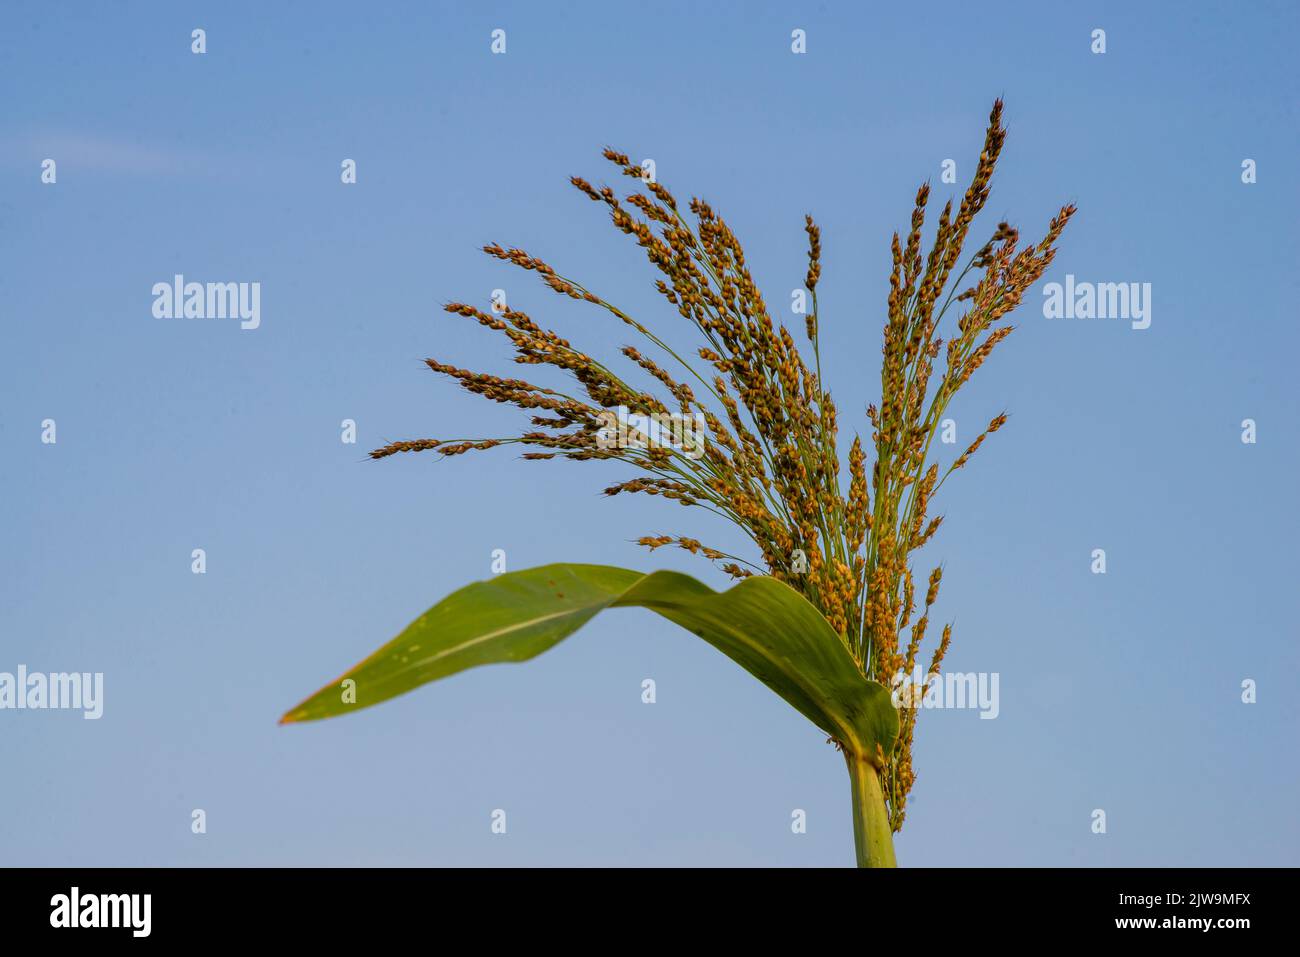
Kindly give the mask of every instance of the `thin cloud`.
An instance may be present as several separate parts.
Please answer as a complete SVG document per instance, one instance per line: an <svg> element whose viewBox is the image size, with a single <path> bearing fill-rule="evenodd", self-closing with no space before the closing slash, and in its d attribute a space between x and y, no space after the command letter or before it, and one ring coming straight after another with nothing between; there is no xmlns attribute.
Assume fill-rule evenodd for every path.
<svg viewBox="0 0 1300 957"><path fill-rule="evenodd" d="M60 168L123 174L174 174L202 171L207 165L207 159L199 154L146 143L138 139L118 138L95 134L65 131L29 135L27 144L35 159L53 158Z"/></svg>

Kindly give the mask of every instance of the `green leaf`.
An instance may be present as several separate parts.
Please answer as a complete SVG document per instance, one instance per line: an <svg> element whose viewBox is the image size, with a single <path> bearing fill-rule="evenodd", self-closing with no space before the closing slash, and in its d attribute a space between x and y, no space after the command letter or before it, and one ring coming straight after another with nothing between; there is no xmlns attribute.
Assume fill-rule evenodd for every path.
<svg viewBox="0 0 1300 957"><path fill-rule="evenodd" d="M555 564L497 576L458 590L428 610L388 644L282 716L282 724L336 716L387 700L421 685L479 665L529 660L556 644L605 608L643 606L698 635L752 674L851 752L874 761L877 745L888 754L898 731L898 719L887 688L862 676L845 645L816 608L790 586L770 577L751 577L720 594L685 574L662 570L649 574L614 567L582 564ZM343 682L351 678L350 703Z"/></svg>

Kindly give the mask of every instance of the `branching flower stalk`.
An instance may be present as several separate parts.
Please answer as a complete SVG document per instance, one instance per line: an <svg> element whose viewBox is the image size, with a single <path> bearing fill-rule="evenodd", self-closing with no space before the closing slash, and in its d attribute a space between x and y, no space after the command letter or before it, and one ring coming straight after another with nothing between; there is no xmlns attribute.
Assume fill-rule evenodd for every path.
<svg viewBox="0 0 1300 957"><path fill-rule="evenodd" d="M997 414L965 451L944 466L934 459L932 443L952 399L1014 327L1004 321L1052 261L1055 245L1075 207L1062 207L1039 242L1021 247L1019 233L1004 221L972 255L962 259L968 233L988 198L992 176L1005 139L1001 100L995 102L973 180L956 207L944 205L927 252L922 247L930 185L919 187L906 237L895 234L883 339L880 404L869 406L871 465L866 442L854 434L844 477L838 452L838 411L821 377L818 287L821 277L821 229L807 216L809 311L803 333L811 343L813 368L808 367L789 329L772 318L730 225L705 201L693 197L684 214L674 196L622 153L606 148L603 156L639 185L629 196L573 176L572 185L606 210L614 226L638 244L660 275L655 288L702 340L694 356L679 356L654 331L595 292L523 250L490 243L485 253L537 275L555 293L592 304L635 332L641 341L621 349L630 372L617 372L515 308L487 312L460 301L446 304L445 311L477 322L509 338L519 365L555 367L575 384L567 392L426 360L429 367L471 392L527 411L531 428L509 437L396 441L370 453L375 458L424 450L447 457L507 445L523 446L525 459L619 460L639 473L604 489L607 496L639 492L711 511L740 527L757 551L748 558L734 556L685 535L655 534L638 539L648 549L676 546L715 562L734 579L763 573L791 585L820 611L866 678L889 687L921 661L942 577L942 564L924 574L912 557L935 536L944 516L930 514L938 491L1008 419ZM890 754L846 754L855 790L855 814L885 818L859 822L859 862L893 863L888 833L900 830L916 778L911 759L917 709L904 707ZM700 414L708 430L703 456L694 457L671 445L648 442L642 447L612 447L602 433L610 410L621 407L635 414ZM938 675L953 636L947 624L929 651L928 676Z"/></svg>

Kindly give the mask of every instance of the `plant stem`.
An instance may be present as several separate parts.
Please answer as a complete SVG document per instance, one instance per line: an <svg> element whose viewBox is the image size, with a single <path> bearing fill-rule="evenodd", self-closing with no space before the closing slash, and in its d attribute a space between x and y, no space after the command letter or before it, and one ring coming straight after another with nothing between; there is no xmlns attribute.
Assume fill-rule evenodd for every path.
<svg viewBox="0 0 1300 957"><path fill-rule="evenodd" d="M869 761L846 750L845 756L851 781L855 848L858 867L896 867L892 836L878 773Z"/></svg>

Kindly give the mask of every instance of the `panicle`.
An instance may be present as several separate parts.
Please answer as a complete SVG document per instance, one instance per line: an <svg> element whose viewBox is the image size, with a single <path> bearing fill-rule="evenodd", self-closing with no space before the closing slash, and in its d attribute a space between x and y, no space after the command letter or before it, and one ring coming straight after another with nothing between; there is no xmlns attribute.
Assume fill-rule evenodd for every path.
<svg viewBox="0 0 1300 957"><path fill-rule="evenodd" d="M821 378L818 292L821 276L821 228L807 214L806 333L814 351L808 364L789 330L770 313L732 226L706 201L695 196L683 205L623 152L608 146L601 155L636 184L628 196L576 176L569 179L644 255L657 274L653 288L699 342L682 354L650 325L621 310L599 293L523 249L490 242L485 254L535 275L549 291L588 305L641 338L621 349L621 366L613 368L516 308L449 302L443 309L505 337L518 364L533 366L564 383L554 386L470 371L429 358L428 367L473 394L525 411L529 427L502 438L420 439L388 443L369 454L375 458L431 450L443 457L517 444L525 460L619 460L635 473L603 488L607 497L638 493L709 511L735 525L756 551L753 562L682 535L647 535L636 541L652 551L668 545L707 559L735 580L762 572L789 584L818 608L867 678L886 684L916 668L942 580L941 565L924 578L914 572L911 554L929 544L944 520L928 513L941 487L1008 419L1001 413L945 469L935 460L933 441L953 397L1014 329L1003 321L1052 262L1055 245L1076 207L1063 205L1039 242L1022 247L1019 230L1003 221L958 269L973 222L985 206L1006 135L1000 99L993 106L972 181L963 193L944 202L926 248L926 215L932 192L928 182L917 189L908 229L891 238L889 287L884 311L879 402L866 407L871 433L849 443L846 480L840 476L837 409ZM912 750L917 710L900 710L900 734L890 753L879 755L892 828L900 828L913 783ZM932 652L928 673L937 675L952 640L949 623ZM939 333L950 309L958 314L943 335Z"/></svg>

